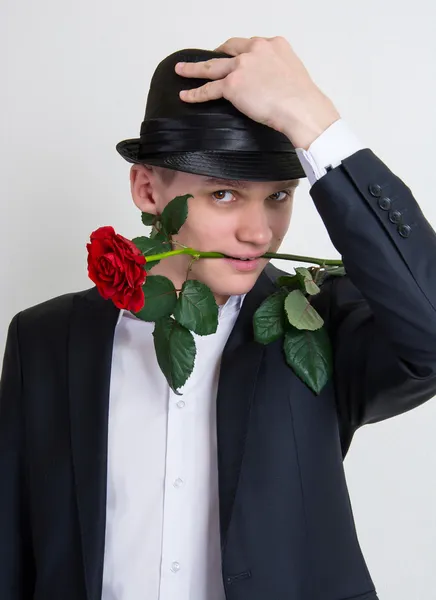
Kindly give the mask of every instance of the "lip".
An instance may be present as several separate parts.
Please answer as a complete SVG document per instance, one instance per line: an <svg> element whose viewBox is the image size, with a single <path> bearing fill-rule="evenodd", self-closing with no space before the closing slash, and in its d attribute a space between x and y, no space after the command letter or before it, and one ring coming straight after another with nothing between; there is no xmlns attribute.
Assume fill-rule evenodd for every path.
<svg viewBox="0 0 436 600"><path fill-rule="evenodd" d="M244 255L237 257L231 255L227 255L230 257L228 258L241 259L255 259L260 258L263 256L263 252L262 254L250 255Z"/></svg>
<svg viewBox="0 0 436 600"><path fill-rule="evenodd" d="M236 270L242 272L250 272L254 271L259 268L260 263L262 259L258 257L248 261L242 261L237 259L225 258L221 259L229 264Z"/></svg>

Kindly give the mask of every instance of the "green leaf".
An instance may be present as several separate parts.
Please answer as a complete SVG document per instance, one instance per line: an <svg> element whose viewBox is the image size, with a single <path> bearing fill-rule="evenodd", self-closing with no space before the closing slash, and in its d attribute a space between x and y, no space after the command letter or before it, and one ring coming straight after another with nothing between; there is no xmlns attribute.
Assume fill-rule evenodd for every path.
<svg viewBox="0 0 436 600"><path fill-rule="evenodd" d="M145 257L165 252L171 250L171 245L167 242L163 242L161 238L165 239L165 236L160 234L160 237L150 238L143 236L135 238L132 241L143 254ZM147 262L144 267L147 272L149 270L158 264L161 261L159 260L151 262L152 263Z"/></svg>
<svg viewBox="0 0 436 600"><path fill-rule="evenodd" d="M287 363L294 371L297 376L311 389L318 395L333 374L333 357L329 337L324 327L315 331L302 331L292 328L286 332L283 347Z"/></svg>
<svg viewBox="0 0 436 600"><path fill-rule="evenodd" d="M315 282L318 286L322 286L325 281L330 275L337 276L342 276L346 275L346 272L344 266L338 266L330 265L332 266L316 267L309 267L308 271L309 270Z"/></svg>
<svg viewBox="0 0 436 600"><path fill-rule="evenodd" d="M163 242L171 245L171 242L169 237L164 231L154 229L150 235L150 239L154 239L154 240Z"/></svg>
<svg viewBox="0 0 436 600"><path fill-rule="evenodd" d="M301 267L297 267L295 270L299 279L303 286L303 289L310 295L315 295L319 293L320 289L313 279L311 272L307 268Z"/></svg>
<svg viewBox="0 0 436 600"><path fill-rule="evenodd" d="M188 198L193 197L190 193L186 195L176 197L167 204L163 211L160 219L162 224L163 229L167 235L172 235L177 234L179 230L186 220L188 213Z"/></svg>
<svg viewBox="0 0 436 600"><path fill-rule="evenodd" d="M280 338L284 333L286 318L284 307L284 302L287 295L280 291L270 296L264 300L260 306L256 311L253 318L254 334L255 340L259 343L264 344L268 344Z"/></svg>
<svg viewBox="0 0 436 600"><path fill-rule="evenodd" d="M142 288L145 296L145 303L143 308L134 315L145 321L155 321L161 318L172 314L177 301L177 296L175 288L171 280L161 275L148 275Z"/></svg>
<svg viewBox="0 0 436 600"><path fill-rule="evenodd" d="M148 213L142 212L141 215L141 219L143 224L147 226L153 225L156 219L157 219L157 215L150 214Z"/></svg>
<svg viewBox="0 0 436 600"><path fill-rule="evenodd" d="M152 239L148 237L143 236L132 239L132 241L137 247L145 256L165 252L171 249L169 242L165 242L160 239L162 238L156 238L156 237Z"/></svg>
<svg viewBox="0 0 436 600"><path fill-rule="evenodd" d="M338 276L342 276L346 275L345 267L343 266L332 266L326 268L328 274L331 275Z"/></svg>
<svg viewBox="0 0 436 600"><path fill-rule="evenodd" d="M309 271L314 281L318 287L322 285L327 277L327 272L324 267L309 267Z"/></svg>
<svg viewBox="0 0 436 600"><path fill-rule="evenodd" d="M183 386L193 371L196 353L195 341L191 332L170 317L164 317L156 322L153 334L157 360L162 372L165 376L170 387L178 395L180 395L177 390Z"/></svg>
<svg viewBox="0 0 436 600"><path fill-rule="evenodd" d="M295 287L296 284L299 284L300 278L296 275L292 275L287 276L279 276L275 282L278 286L283 287Z"/></svg>
<svg viewBox="0 0 436 600"><path fill-rule="evenodd" d="M200 335L208 335L216 332L218 325L218 307L212 292L205 284L195 280L186 280L183 285L174 311L174 318L182 325Z"/></svg>
<svg viewBox="0 0 436 600"><path fill-rule="evenodd" d="M300 330L311 330L313 331L321 328L324 323L323 319L321 317L308 301L300 290L294 290L288 294L285 300L285 310L290 324Z"/></svg>

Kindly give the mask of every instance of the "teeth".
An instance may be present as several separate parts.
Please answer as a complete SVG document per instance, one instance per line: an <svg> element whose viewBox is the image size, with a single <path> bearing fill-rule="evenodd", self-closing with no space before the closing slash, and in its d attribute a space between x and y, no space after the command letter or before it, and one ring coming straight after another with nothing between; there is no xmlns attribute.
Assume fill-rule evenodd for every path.
<svg viewBox="0 0 436 600"><path fill-rule="evenodd" d="M233 257L228 257L234 259L234 260L249 261L255 260L256 257L250 258Z"/></svg>

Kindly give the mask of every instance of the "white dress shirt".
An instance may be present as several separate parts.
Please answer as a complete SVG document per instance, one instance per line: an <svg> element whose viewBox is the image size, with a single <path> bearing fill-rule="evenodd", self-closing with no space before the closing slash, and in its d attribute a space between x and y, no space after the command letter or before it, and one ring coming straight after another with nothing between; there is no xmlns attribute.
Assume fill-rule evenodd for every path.
<svg viewBox="0 0 436 600"><path fill-rule="evenodd" d="M364 148L361 142L342 118L334 123L315 140L307 151L303 149L297 148L296 152L311 186L324 175L326 174L328 166L334 168L340 165L342 160L351 155Z"/></svg>
<svg viewBox="0 0 436 600"><path fill-rule="evenodd" d="M215 403L221 354L238 315L244 296L232 296L219 310L218 332L208 336L194 335L197 351L194 370L178 396L171 391L157 363L152 334L154 323L143 322L126 311L121 311L115 332L110 391L106 536L102 600L225 600L221 571L219 520L216 420Z"/></svg>
<svg viewBox="0 0 436 600"><path fill-rule="evenodd" d="M225 600L221 571L216 424L216 400L221 354L235 322L245 296L232 296L219 310L218 332L208 336L194 335L197 353L193 372L178 396L171 391L157 363L152 334L154 323L143 322L128 312L121 310L116 327L113 350L109 405L107 507L102 600ZM315 141L308 150L296 150L311 185L324 175L328 166L335 167L345 158L363 147L342 120L335 123Z"/></svg>

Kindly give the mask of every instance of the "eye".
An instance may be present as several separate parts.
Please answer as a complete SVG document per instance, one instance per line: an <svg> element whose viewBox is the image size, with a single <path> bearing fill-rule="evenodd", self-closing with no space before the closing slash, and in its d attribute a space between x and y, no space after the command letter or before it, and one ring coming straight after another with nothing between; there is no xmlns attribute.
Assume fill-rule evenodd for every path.
<svg viewBox="0 0 436 600"><path fill-rule="evenodd" d="M213 200L217 203L230 203L225 200L225 195L228 194L233 195L233 192L230 190L219 190L211 193ZM276 202L281 203L285 202L288 198L292 195L290 191L286 190L275 192L275 193L271 194L270 198L274 199ZM280 198L280 194L284 194L284 197ZM222 197L216 197L221 196Z"/></svg>
<svg viewBox="0 0 436 600"><path fill-rule="evenodd" d="M229 190L220 190L216 191L211 194L213 199L216 203L229 203L225 201L223 197L218 198L217 195L228 194L233 195L231 191Z"/></svg>
<svg viewBox="0 0 436 600"><path fill-rule="evenodd" d="M270 197L274 199L274 197L276 197L277 202L281 203L287 200L287 198L291 196L291 194L289 191L285 190L277 192L276 192L271 195ZM277 196L281 194L285 194L284 198L279 199Z"/></svg>

